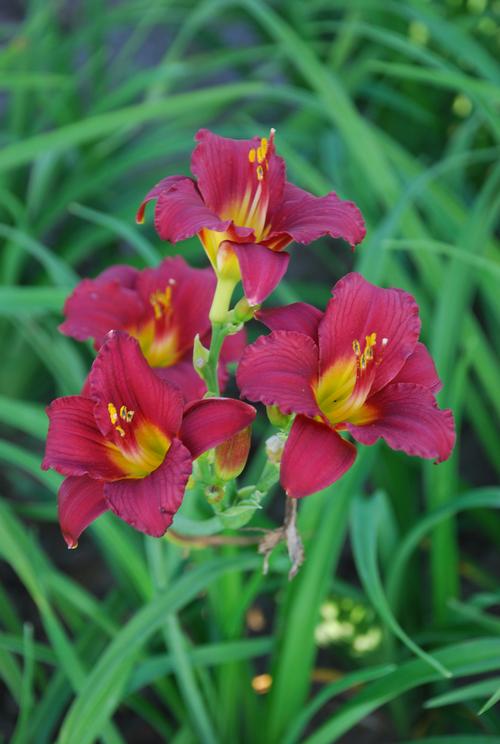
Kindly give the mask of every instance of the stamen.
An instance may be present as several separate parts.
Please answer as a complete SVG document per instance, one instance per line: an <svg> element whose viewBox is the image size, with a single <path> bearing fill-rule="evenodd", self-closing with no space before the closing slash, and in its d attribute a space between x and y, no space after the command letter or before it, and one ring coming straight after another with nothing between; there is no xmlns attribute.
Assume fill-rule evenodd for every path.
<svg viewBox="0 0 500 744"><path fill-rule="evenodd" d="M247 215L247 220L250 225L253 219L255 211L259 205L260 197L262 192L262 188L260 183L257 188L250 208Z"/></svg>
<svg viewBox="0 0 500 744"><path fill-rule="evenodd" d="M248 160L251 166L256 166L250 168L251 174L255 173L255 178L250 179L241 203L232 210L230 215L236 224L252 227L258 239L264 238L269 198L269 189L266 183L266 176L269 169L269 158L273 151L273 143L275 130L271 128L269 138L261 137L259 145L248 150ZM258 183L255 189L255 179Z"/></svg>
<svg viewBox="0 0 500 744"><path fill-rule="evenodd" d="M365 337L365 345L362 355L359 342L357 339L353 341L353 350L359 360L358 363L361 371L365 370L368 362L372 361L374 357L374 352L373 348L376 344L376 340L377 336L376 332L373 332Z"/></svg>
<svg viewBox="0 0 500 744"><path fill-rule="evenodd" d="M169 280L164 292L158 290L150 295L150 302L153 308L155 319L159 320L171 310L172 292L172 284L175 284L175 280Z"/></svg>
<svg viewBox="0 0 500 744"><path fill-rule="evenodd" d="M129 423L131 422L135 413L136 412L132 410L128 410L126 406L122 405L120 408L120 418L125 421Z"/></svg>
<svg viewBox="0 0 500 744"><path fill-rule="evenodd" d="M260 141L260 145L257 147L249 150L248 157L250 164L257 162L256 175L258 180L263 181L265 173L269 168L268 155L274 139L275 130L271 128L269 138L262 137Z"/></svg>
<svg viewBox="0 0 500 744"><path fill-rule="evenodd" d="M159 303L152 299L150 301L153 307L155 318L156 320L160 320L162 316L162 311L160 306Z"/></svg>
<svg viewBox="0 0 500 744"><path fill-rule="evenodd" d="M121 405L119 409L119 415L117 409L113 403L109 402L107 407L111 423L114 427L117 433L123 438L126 436L126 432L121 425L117 424L119 416L123 421L130 423L134 417L135 411L126 409L128 408L124 405Z"/></svg>

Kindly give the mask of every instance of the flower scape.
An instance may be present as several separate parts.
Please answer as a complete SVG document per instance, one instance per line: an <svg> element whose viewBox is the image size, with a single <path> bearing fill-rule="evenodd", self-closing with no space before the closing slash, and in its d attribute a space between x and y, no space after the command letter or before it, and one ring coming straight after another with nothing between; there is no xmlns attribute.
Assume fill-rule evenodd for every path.
<svg viewBox="0 0 500 744"><path fill-rule="evenodd" d="M197 234L211 264L206 269L191 268L181 256L165 259L158 267L141 270L125 265L112 266L94 279L83 279L66 302L61 332L80 341L92 339L97 355L80 395L56 398L47 409L50 422L43 468L52 468L65 476L58 494L59 521L67 546L74 549L84 528L108 510L137 530L159 538L169 529L184 499L200 493L220 519L221 530L246 526L271 488L279 481L286 494L285 525L262 539L261 552L267 555L280 540L287 540L294 575L304 555L295 526L297 499L316 493L340 479L356 460L356 443L370 446L382 438L390 448L438 462L448 459L455 441L452 411L439 409L435 397L441 386L431 355L419 340L420 322L416 300L401 289L376 287L357 273L348 274L335 283L325 311L300 301L284 307L261 308L286 273L292 255L284 249L294 243L307 244L326 234L356 247L366 233L358 206L331 193L319 198L287 182L284 160L276 154L274 129L268 137L234 141L200 129L190 163L194 178L169 175L148 192L139 208L136 221L143 223L148 202L155 201L154 224L159 237L174 244ZM249 402L264 404L276 432L266 443L267 461L255 484L239 489L235 481L246 465L256 410ZM248 345L244 324L253 319L270 332ZM220 397L228 385L230 367L237 364L236 381L242 399ZM232 297L240 281L244 296L232 306Z"/></svg>

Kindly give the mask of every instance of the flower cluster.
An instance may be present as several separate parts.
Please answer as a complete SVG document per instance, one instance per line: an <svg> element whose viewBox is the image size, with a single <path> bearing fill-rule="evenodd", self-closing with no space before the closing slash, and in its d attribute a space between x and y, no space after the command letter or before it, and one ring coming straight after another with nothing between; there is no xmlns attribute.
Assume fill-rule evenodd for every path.
<svg viewBox="0 0 500 744"><path fill-rule="evenodd" d="M60 528L69 547L76 547L81 531L108 509L138 530L155 537L165 534L188 491L198 484L220 518L222 527L238 527L245 523L278 478L290 500L318 492L341 477L354 463L357 451L351 440L370 446L381 437L392 448L440 462L448 457L455 441L452 412L438 409L435 395L441 386L431 356L419 340L420 322L415 299L401 290L376 288L357 273L348 274L336 284L325 312L304 303L269 309L260 307L286 273L291 255L284 250L292 242L307 243L327 234L354 246L365 237L364 222L357 207L332 193L318 198L287 182L284 161L275 152L274 136L236 141L200 130L190 166L195 178L169 176L147 193L136 217L142 223L147 203L156 199L154 222L160 238L175 243L197 234L212 266L204 269L190 268L182 257L166 258L157 268L140 270L124 265L111 267L94 279L83 279L66 302L61 332L78 340L92 339L97 355L80 395L58 398L47 408L50 422L43 468L53 468L65 476L58 496ZM243 470L250 448L250 427L257 411L245 401L219 396L229 380L228 364L238 362L236 381L243 399L264 403L277 434L267 442L268 462L256 484L239 489L229 485ZM272 331L248 346L243 324L254 317ZM231 297L240 280L244 296L231 310Z"/></svg>

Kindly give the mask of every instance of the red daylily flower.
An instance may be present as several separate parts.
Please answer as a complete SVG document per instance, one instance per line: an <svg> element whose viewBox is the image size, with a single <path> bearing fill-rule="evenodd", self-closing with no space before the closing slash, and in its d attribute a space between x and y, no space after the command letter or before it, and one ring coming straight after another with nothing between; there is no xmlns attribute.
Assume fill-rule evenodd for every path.
<svg viewBox="0 0 500 744"><path fill-rule="evenodd" d="M187 177L173 176L164 179L147 194L137 213L137 221L142 224L146 203L156 198L155 227L160 237L174 243L198 234L216 274L235 283L241 278L244 291L250 305L260 304L274 289L286 272L290 256L282 250L293 241L306 244L324 235L343 239L353 246L361 242L365 234L363 218L354 203L341 200L334 192L322 197L317 197L287 182L284 160L275 153L273 129L268 139L236 140L220 137L203 128L196 135L197 145L192 155L191 169L197 181Z"/></svg>
<svg viewBox="0 0 500 744"><path fill-rule="evenodd" d="M42 469L52 468L66 476L58 495L59 519L63 535L69 547L76 547L80 533L103 512L110 510L139 531L155 536L164 535L181 503L194 459L248 427L255 417L255 410L244 402L221 398L212 398L195 401L185 407L182 395L178 388L160 379L150 368L135 339L122 332L113 332L100 349L89 376L89 395L58 398L47 409L50 423Z"/></svg>
<svg viewBox="0 0 500 744"><path fill-rule="evenodd" d="M162 378L180 387L187 401L202 398L206 391L206 385L193 368L192 358L194 337L198 334L205 345L209 344L210 330L209 311L215 290L216 280L211 269L193 269L180 257L166 258L158 267L140 271L130 266L120 265L113 266L103 272L97 278L81 280L63 307L66 319L59 328L63 333L78 340L94 339L96 349L100 348L108 332L112 330L124 330L137 339L148 362ZM219 369L221 388L227 381L226 363L238 360L246 343L246 335L244 329L237 334L228 337L223 344Z"/></svg>
<svg viewBox="0 0 500 744"><path fill-rule="evenodd" d="M237 381L243 397L278 407L285 414L296 414L281 460L281 483L290 497L300 497L319 491L340 478L354 463L356 448L337 432L346 430L359 443L370 445L382 437L391 448L439 462L449 458L455 439L452 411L438 409L435 396L441 385L432 360L425 346L418 342L420 327L417 304L410 295L398 289L383 289L370 284L359 274L351 273L338 282L332 290L333 295L324 314L306 303L296 303L285 308L262 311L256 316L273 331L269 336L260 338L244 351L237 373Z"/></svg>

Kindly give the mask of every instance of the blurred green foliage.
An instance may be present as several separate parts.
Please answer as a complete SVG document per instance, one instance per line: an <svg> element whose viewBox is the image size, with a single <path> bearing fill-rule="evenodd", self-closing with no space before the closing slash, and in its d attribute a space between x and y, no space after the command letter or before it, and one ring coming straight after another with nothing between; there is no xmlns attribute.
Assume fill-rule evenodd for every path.
<svg viewBox="0 0 500 744"><path fill-rule="evenodd" d="M73 744L168 741L174 744L208 743L327 744L336 741L418 741L452 744L500 742L500 717L494 706L500 686L500 595L495 572L500 541L500 488L493 486L500 467L499 317L500 99L500 4L498 0L284 0L272 3L261 0L119 0L27 0L24 16L15 15L18 4L5 2L0 15L0 140L0 427L0 553L4 580L0 589L0 675L7 690L0 729L4 741ZM226 136L264 135L271 125L277 128L277 148L287 161L290 180L318 194L331 190L358 203L367 221L368 236L354 256L331 240L295 249L290 273L272 301L304 300L324 306L332 283L353 266L372 281L405 288L421 305L424 341L430 346L445 384L439 402L454 409L460 433L454 457L437 468L380 447L363 449L355 468L336 485L302 502L299 521L308 557L297 578L288 586L284 554L273 556L269 577L262 577L260 559L249 549L209 548L187 552L169 542L146 539L112 518L102 517L86 534L78 553L67 554L57 532L55 498L60 477L39 470L46 424L43 406L54 396L78 392L91 360L91 351L57 333L64 298L81 276L94 275L114 261L153 266L162 256L179 251L197 266L206 260L195 239L176 248L159 242L151 226L136 228L134 211L148 187L169 173L187 172L194 132L205 125ZM317 631L325 601L332 596L374 609L383 641L364 656L334 642L318 654ZM267 694L257 695L251 680L268 673ZM279 507L259 516L259 526L274 526ZM199 515L193 503L182 516L184 526ZM318 667L329 670L331 682L318 685ZM247 476L263 461L260 447Z"/></svg>

